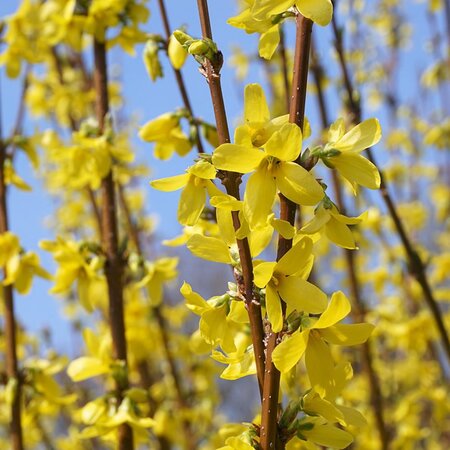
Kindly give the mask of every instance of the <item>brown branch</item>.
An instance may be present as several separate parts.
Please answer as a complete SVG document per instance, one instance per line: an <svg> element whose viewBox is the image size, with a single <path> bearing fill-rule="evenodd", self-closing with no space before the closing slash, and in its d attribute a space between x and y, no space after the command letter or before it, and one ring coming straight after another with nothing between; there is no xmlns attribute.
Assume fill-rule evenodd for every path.
<svg viewBox="0 0 450 450"><path fill-rule="evenodd" d="M21 411L22 381L19 375L17 349L17 327L14 309L14 302L13 285L3 286L4 312L5 342L6 362L6 372L8 380L16 383L16 390L13 397L11 407L10 430L10 440L12 450L23 450L23 437L21 419ZM7 190L4 171L6 155L6 147L1 133L0 136L0 235L9 230L8 221ZM6 266L3 271L5 279L8 276ZM0 133L2 130L1 110L0 110Z"/></svg>
<svg viewBox="0 0 450 450"><path fill-rule="evenodd" d="M290 109L290 122L298 125L303 130L304 124L310 50L313 22L297 12L296 21L296 41ZM279 397L280 373L272 362L272 353L276 346L279 337L278 333L270 332L268 342L266 360L266 373L264 382L262 415L261 422L261 446L263 450L281 449L285 446L280 443L277 437L277 422ZM296 208L295 204L280 194L280 219L288 221L291 225L295 225ZM292 240L286 239L279 235L277 261L292 248ZM282 301L283 311L286 305Z"/></svg>
<svg viewBox="0 0 450 450"><path fill-rule="evenodd" d="M106 257L105 272L108 287L109 301L109 317L114 358L121 361L125 364L125 373L116 379L116 393L119 405L123 398L123 393L129 386L127 367L127 352L124 317L124 306L122 276L122 259L118 247L118 229L117 224L115 190L112 171L102 181L103 202L102 207L102 243ZM96 94L96 112L100 134L104 132L105 124L105 117L109 111L107 68L105 43L94 40L94 83ZM118 430L118 450L134 450L132 428L127 424L122 424Z"/></svg>
<svg viewBox="0 0 450 450"><path fill-rule="evenodd" d="M197 131L196 135L197 147L199 153L204 153L203 143L201 138L200 127L198 123L195 119L195 117L191 103L188 95L186 86L181 70L175 68L171 65L173 69L176 80L184 105L186 110L189 112L190 118L192 120ZM159 7L163 23L164 30L166 35L167 42L168 42L172 34L167 11L164 0L158 0Z"/></svg>
<svg viewBox="0 0 450 450"><path fill-rule="evenodd" d="M262 319L261 306L254 297L253 292L253 265L248 240L246 239L237 239L237 243L242 269L242 283L237 276L238 285L243 286L245 301L249 316L252 339L257 370L257 377L261 395L263 388L265 364L264 341L265 336ZM218 134L220 144L229 143L230 139L226 113L221 85L220 74L215 69L210 61L206 61L205 66L206 77L208 82L214 111ZM203 37L212 39L212 35L207 0L198 0L198 7ZM240 198L239 187L241 180L241 175L237 173L229 172L224 173L223 183L228 194L238 199ZM238 212L232 212L233 225L236 231L240 228L240 223Z"/></svg>
<svg viewBox="0 0 450 450"><path fill-rule="evenodd" d="M283 83L284 91L286 106L286 110L289 111L291 102L290 97L291 93L290 86L290 82L288 72L288 58L286 49L286 45L285 32L282 24L280 27L280 41L279 48L281 63L281 70Z"/></svg>
<svg viewBox="0 0 450 450"><path fill-rule="evenodd" d="M417 281L421 287L426 302L430 310L441 339L445 353L450 362L450 339L444 323L442 315L429 283L426 272L426 267L419 253L415 247L408 234L402 220L399 215L394 201L391 195L383 172L380 170L381 181L380 188L380 192L383 200L394 223L395 228L403 246L408 262L408 269L410 273ZM348 98L348 106L351 113L353 122L357 124L361 122L362 117L360 101L356 98L355 91L347 62L343 45L343 30L338 28L336 14L334 14L332 24L335 41L335 48L337 53L346 91ZM371 149L366 149L368 159L378 167L373 153Z"/></svg>

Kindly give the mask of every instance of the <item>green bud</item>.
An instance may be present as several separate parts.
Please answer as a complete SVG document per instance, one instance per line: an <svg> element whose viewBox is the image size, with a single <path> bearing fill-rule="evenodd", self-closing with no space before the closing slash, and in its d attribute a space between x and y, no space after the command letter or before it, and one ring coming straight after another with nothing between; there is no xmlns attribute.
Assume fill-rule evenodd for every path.
<svg viewBox="0 0 450 450"><path fill-rule="evenodd" d="M188 51L191 55L198 56L203 56L207 54L209 52L210 48L208 44L202 40L196 40L191 43L188 49Z"/></svg>
<svg viewBox="0 0 450 450"><path fill-rule="evenodd" d="M180 44L184 46L185 45L190 41L194 40L193 39L192 37L183 31L181 30L175 30L173 33L173 35Z"/></svg>
<svg viewBox="0 0 450 450"><path fill-rule="evenodd" d="M281 428L288 428L293 422L298 414L300 410L300 406L301 406L300 400L291 400L282 415L279 423Z"/></svg>
<svg viewBox="0 0 450 450"><path fill-rule="evenodd" d="M302 319L302 315L296 311L293 311L287 318L287 331L288 333L292 333L298 329L300 327Z"/></svg>

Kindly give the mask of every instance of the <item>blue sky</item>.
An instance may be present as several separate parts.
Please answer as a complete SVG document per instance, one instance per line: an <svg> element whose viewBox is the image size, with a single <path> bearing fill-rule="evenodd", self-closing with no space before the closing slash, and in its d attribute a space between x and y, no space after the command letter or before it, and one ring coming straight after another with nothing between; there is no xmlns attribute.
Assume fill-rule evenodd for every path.
<svg viewBox="0 0 450 450"><path fill-rule="evenodd" d="M167 78L150 83L141 60L141 48L137 48L137 57L132 58L117 49L109 55L110 69L120 73L124 83L125 111L130 117L134 115L141 124L165 112L173 110L182 103L169 66L165 64ZM52 237L52 233L44 225L45 218L52 214L52 200L43 194L39 180L35 179L26 159L19 156L17 170L33 187L32 194L11 189L9 200L11 229L20 236L24 246L31 250L38 250L45 266L52 269L53 265L50 257L37 249L37 241ZM36 331L50 324L61 323L61 301L47 294L51 283L36 280L32 293L26 297L17 296L18 317L30 331ZM257 38L227 25L224 20L236 13L235 1L210 0L210 10L215 40L223 52L226 60L232 46L237 43L246 49L255 49ZM148 188L148 198L149 210L157 214L164 226L159 228L158 235L163 238L173 237L179 230L176 220L176 206L178 194L159 193ZM212 122L213 117L208 88L204 79L198 72L196 63L191 59L183 70L196 115ZM188 32L195 36L200 35L195 0L167 0L167 6L170 12L170 21L173 28L188 24ZM407 49L403 57L411 58L404 65L401 73L406 81L400 86L402 97L414 97L414 84L410 81L412 70L415 77L418 70L425 65L424 43L415 37L412 48ZM148 162L154 171L152 177L158 178L182 173L189 162L180 158L161 163L153 158L151 145L135 140L138 158ZM9 132L15 119L18 100L20 93L20 81L7 79L1 69L1 98L5 135ZM230 126L239 118L242 108L242 95L244 86L235 80L233 70L225 65L222 79ZM330 40L330 30L316 27L315 34L319 41L322 55L331 61ZM67 325L62 324L53 328L58 347L67 348L71 346ZM146 30L152 33L162 33L159 14L155 2L150 2L152 16ZM414 27L426 26L422 6L415 5L408 14L412 15ZM0 17L12 13L17 7L18 1L2 1L0 5ZM252 68L248 78L248 82L263 82L263 77L260 66ZM41 121L32 121L28 115L25 130L30 131L36 127L46 125ZM315 108L314 99L310 97L307 112L314 125ZM288 42L292 42L292 26L289 26ZM381 113L382 123L388 127L386 116ZM332 104L333 115L337 114L337 106Z"/></svg>

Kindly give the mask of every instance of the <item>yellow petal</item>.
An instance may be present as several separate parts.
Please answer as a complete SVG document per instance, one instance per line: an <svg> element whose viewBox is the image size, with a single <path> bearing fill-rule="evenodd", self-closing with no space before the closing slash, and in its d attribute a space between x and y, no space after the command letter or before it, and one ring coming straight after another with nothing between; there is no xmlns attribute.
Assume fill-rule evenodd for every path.
<svg viewBox="0 0 450 450"><path fill-rule="evenodd" d="M358 153L378 143L381 138L382 134L380 123L377 119L373 118L361 123L352 129L336 142L332 143L332 147L342 152L353 152Z"/></svg>
<svg viewBox="0 0 450 450"><path fill-rule="evenodd" d="M315 424L313 428L309 430L301 430L302 435L306 437L309 440L317 444L325 447L329 447L335 449L345 449L353 442L353 438L351 434L345 431L333 426L329 424Z"/></svg>
<svg viewBox="0 0 450 450"><path fill-rule="evenodd" d="M253 257L257 257L261 253L268 247L271 242L273 234L273 228L268 225L262 225L252 229L249 238L249 244L252 256Z"/></svg>
<svg viewBox="0 0 450 450"><path fill-rule="evenodd" d="M283 324L283 318L280 298L274 286L270 282L266 287L266 309L268 318L272 326L272 331L276 333L282 330Z"/></svg>
<svg viewBox="0 0 450 450"><path fill-rule="evenodd" d="M221 240L217 238L203 236L199 234L195 234L187 241L187 248L196 256L210 261L227 264L232 264L234 263L230 255L228 246Z"/></svg>
<svg viewBox="0 0 450 450"><path fill-rule="evenodd" d="M293 239L296 233L296 228L293 226L287 221L279 219L276 219L274 216L270 221L271 226L282 236L286 239Z"/></svg>
<svg viewBox="0 0 450 450"><path fill-rule="evenodd" d="M179 124L179 119L170 113L166 113L148 122L141 128L139 132L139 136L142 140L150 142L167 139L167 135Z"/></svg>
<svg viewBox="0 0 450 450"><path fill-rule="evenodd" d="M283 194L289 199L295 203L301 205L316 205L324 196L323 189L311 174L302 167L295 163L291 162L282 162L279 165L275 175L278 187Z"/></svg>
<svg viewBox="0 0 450 450"><path fill-rule="evenodd" d="M308 237L304 237L291 248L278 262L274 271L286 275L291 275L303 269L307 264L311 255L313 246L312 240Z"/></svg>
<svg viewBox="0 0 450 450"><path fill-rule="evenodd" d="M244 98L244 119L246 124L253 123L259 123L264 124L270 120L270 114L266 98L264 92L262 88L259 84L253 83L255 84L248 84L245 89Z"/></svg>
<svg viewBox="0 0 450 450"><path fill-rule="evenodd" d="M189 174L183 174L175 176L164 178L157 180L151 181L150 184L155 189L165 192L169 192L174 191L180 189L186 185L189 179Z"/></svg>
<svg viewBox="0 0 450 450"><path fill-rule="evenodd" d="M109 372L109 366L105 364L102 360L94 357L81 357L71 362L68 367L67 372L72 381L77 382Z"/></svg>
<svg viewBox="0 0 450 450"><path fill-rule="evenodd" d="M262 164L249 178L247 184L244 197L244 210L251 226L253 227L259 224L265 224L269 215L272 210L272 206L275 200L276 192L276 184L271 174L267 169L267 164Z"/></svg>
<svg viewBox="0 0 450 450"><path fill-rule="evenodd" d="M282 161L295 161L301 152L302 146L302 133L300 128L295 124L289 123L282 126L282 128L274 133L267 142L264 147L266 153Z"/></svg>
<svg viewBox="0 0 450 450"><path fill-rule="evenodd" d="M260 288L264 288L269 282L273 274L274 269L277 263L274 262L264 262L257 265L255 263L254 272L254 282L256 286Z"/></svg>
<svg viewBox="0 0 450 450"><path fill-rule="evenodd" d="M296 3L297 7L302 15L310 19L314 22L321 26L326 26L331 22L333 13L333 6L330 0L297 0Z"/></svg>
<svg viewBox="0 0 450 450"><path fill-rule="evenodd" d="M333 373L334 365L331 352L328 346L320 337L317 332L311 332L305 354L305 363L309 379L312 387L322 398L326 396L328 390L332 389Z"/></svg>
<svg viewBox="0 0 450 450"><path fill-rule="evenodd" d="M357 247L352 233L350 229L344 224L338 221L332 216L330 220L325 227L325 233L328 239L337 245L347 249L356 249Z"/></svg>
<svg viewBox="0 0 450 450"><path fill-rule="evenodd" d="M208 310L212 307L197 293L193 291L191 287L188 283L184 282L181 288L180 287L180 292L186 300L186 306L197 315L199 315Z"/></svg>
<svg viewBox="0 0 450 450"><path fill-rule="evenodd" d="M327 296L321 290L311 283L298 277L290 276L279 281L278 290L282 298L288 305L291 310L303 311L314 314L319 314L323 312L327 305Z"/></svg>
<svg viewBox="0 0 450 450"><path fill-rule="evenodd" d="M209 162L205 160L202 159L188 169L187 172L196 176L203 179L215 179L216 175L216 170L214 166Z"/></svg>
<svg viewBox="0 0 450 450"><path fill-rule="evenodd" d="M374 329L374 325L367 323L361 323L357 324L338 324L320 331L321 335L327 342L337 345L344 345L349 346L362 344L367 341Z"/></svg>
<svg viewBox="0 0 450 450"><path fill-rule="evenodd" d="M295 4L295 0L282 0L278 1L270 0L257 0L254 4L252 10L252 14L256 20L261 20L268 19L272 16L286 11Z"/></svg>
<svg viewBox="0 0 450 450"><path fill-rule="evenodd" d="M324 329L336 324L344 318L349 314L351 310L351 306L349 301L345 295L340 290L332 294L331 300L327 308L323 313L316 323L311 328L318 329Z"/></svg>
<svg viewBox="0 0 450 450"><path fill-rule="evenodd" d="M340 425L347 426L343 413L335 406L330 402L324 399L320 398L314 391L310 391L304 398L303 404L303 408L306 413L310 415L319 415L327 420L328 422L333 423L339 422Z"/></svg>
<svg viewBox="0 0 450 450"><path fill-rule="evenodd" d="M171 62L174 68L178 70L182 68L186 60L188 53L184 48L172 34L169 39L168 50L168 55Z"/></svg>
<svg viewBox="0 0 450 450"><path fill-rule="evenodd" d="M233 144L223 144L214 151L212 158L213 165L220 170L225 170L243 173L247 173L252 171L257 168L265 156L264 152L257 149L240 146Z"/></svg>
<svg viewBox="0 0 450 450"><path fill-rule="evenodd" d="M267 60L271 59L280 42L280 38L279 25L277 24L261 35L259 43L259 55L263 58Z"/></svg>
<svg viewBox="0 0 450 450"><path fill-rule="evenodd" d="M274 350L272 356L272 361L279 371L283 373L287 373L296 365L303 355L307 347L309 335L309 330L301 332L298 331L292 334L292 336L282 341Z"/></svg>
<svg viewBox="0 0 450 450"><path fill-rule="evenodd" d="M197 182L196 177L192 175L182 192L179 200L177 216L178 220L182 225L189 226L195 225L198 221L204 208L206 201L206 192L203 184Z"/></svg>
<svg viewBox="0 0 450 450"><path fill-rule="evenodd" d="M330 158L328 159L334 167L338 170L340 174L352 184L357 184L374 190L380 188L381 178L379 172L376 166L363 156L355 153L343 153L338 156Z"/></svg>

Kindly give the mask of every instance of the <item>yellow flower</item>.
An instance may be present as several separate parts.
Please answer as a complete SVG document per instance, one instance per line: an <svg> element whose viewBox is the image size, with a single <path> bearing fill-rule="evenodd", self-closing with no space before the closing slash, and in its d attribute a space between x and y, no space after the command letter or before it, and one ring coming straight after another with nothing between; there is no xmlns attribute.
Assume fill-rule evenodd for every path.
<svg viewBox="0 0 450 450"><path fill-rule="evenodd" d="M245 9L238 15L229 19L227 22L231 25L237 28L244 29L248 34L256 33L260 33L259 48L259 53L261 57L270 60L272 57L280 41L279 23L273 24L272 19L269 17L263 20L256 20L252 14L252 5L254 4L254 0L249 0L247 9Z"/></svg>
<svg viewBox="0 0 450 450"><path fill-rule="evenodd" d="M301 14L319 25L324 26L328 25L331 21L333 12L333 6L330 0L256 0L252 9L253 16L258 20L263 20L275 15L280 14L295 6Z"/></svg>
<svg viewBox="0 0 450 450"><path fill-rule="evenodd" d="M335 244L348 249L357 249L357 247L352 232L348 226L349 225L356 225L361 223L366 215L366 212L357 217L348 217L341 214L339 212L335 205L329 201L327 202L322 202L315 211L315 217L309 222L303 226L299 232L301 234L314 234L323 230L327 238Z"/></svg>
<svg viewBox="0 0 450 450"><path fill-rule="evenodd" d="M228 294L213 297L207 301L201 297L198 293L194 292L188 283L183 283L180 292L186 300L186 306L196 314L201 316L199 326L200 334L204 341L212 347L220 346L226 353L233 353L237 351L235 340L239 329L239 325L243 320L242 316L245 311L245 307L242 301L234 301Z"/></svg>
<svg viewBox="0 0 450 450"><path fill-rule="evenodd" d="M91 256L89 251L84 245L58 238L57 242L43 241L39 244L41 248L52 253L55 260L59 265L55 277L55 284L50 292L56 294L65 294L69 292L73 284L77 281L77 291L79 300L82 306L88 311L92 311L94 306L98 302L94 290L95 287L102 278L97 272L103 267L103 259L97 256Z"/></svg>
<svg viewBox="0 0 450 450"><path fill-rule="evenodd" d="M192 148L192 143L189 139L183 132L180 125L180 116L172 113L166 113L143 125L139 132L139 136L143 141L156 143L154 151L155 157L159 159L166 160L172 156L174 151L179 155L182 156L186 155Z"/></svg>
<svg viewBox="0 0 450 450"><path fill-rule="evenodd" d="M175 176L152 181L150 184L155 189L165 192L170 192L183 188L178 207L178 221L183 225L189 226L197 223L205 206L206 200L206 191L211 196L223 194L214 184L211 180L215 179L216 175L216 171L213 165L203 159L187 169L185 174Z"/></svg>
<svg viewBox="0 0 450 450"><path fill-rule="evenodd" d="M314 205L322 199L324 194L321 186L308 171L294 162L299 157L302 147L302 131L296 124L287 123L284 116L270 121L268 106L262 89L258 84L246 86L245 95L245 112L244 116L246 125L237 128L235 136L236 144L223 144L214 151L212 162L217 169L243 173L255 172L250 177L247 184L244 199L244 211L251 226L266 222L275 199L277 188L290 200L301 205Z"/></svg>
<svg viewBox="0 0 450 450"><path fill-rule="evenodd" d="M111 373L113 362L111 355L111 341L109 335L105 334L100 337L96 336L90 329L83 329L83 338L90 356L85 356L72 360L67 369L67 373L72 380L72 381L77 382L101 375Z"/></svg>
<svg viewBox="0 0 450 450"><path fill-rule="evenodd" d="M23 254L18 253L8 260L7 267L7 276L3 283L5 285L9 285L13 284L17 291L22 294L27 294L31 288L33 277L37 276L51 281L52 277L47 271L41 267L38 255L33 252L28 252Z"/></svg>
<svg viewBox="0 0 450 450"><path fill-rule="evenodd" d="M328 306L319 319L306 329L297 331L277 346L273 353L273 361L275 365L282 373L286 373L295 366L304 354L307 371L313 389L323 398L330 392L334 392L333 373L335 369L330 349L326 343L351 346L365 342L373 331L374 326L366 323L354 324L337 324L348 315L351 309L350 303L342 292L338 291L334 293Z"/></svg>
<svg viewBox="0 0 450 450"><path fill-rule="evenodd" d="M283 327L283 318L281 304L281 298L287 305L287 315L294 310L317 314L325 310L327 303L327 297L321 290L306 280L311 270L313 261L312 252L312 241L306 237L301 240L276 263L272 262L262 262L255 267L254 274L254 284L260 288L265 288L266 294L266 311L274 332L280 332Z"/></svg>
<svg viewBox="0 0 450 450"><path fill-rule="evenodd" d="M361 155L362 151L378 143L381 138L381 128L377 119L369 119L352 128L349 132L345 133L345 125L343 119L338 119L330 128L328 138L329 141L319 155L326 164L336 169L351 185L356 194L356 185L360 185L372 189L379 189L381 180L379 172L375 165Z"/></svg>

